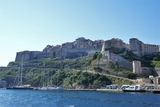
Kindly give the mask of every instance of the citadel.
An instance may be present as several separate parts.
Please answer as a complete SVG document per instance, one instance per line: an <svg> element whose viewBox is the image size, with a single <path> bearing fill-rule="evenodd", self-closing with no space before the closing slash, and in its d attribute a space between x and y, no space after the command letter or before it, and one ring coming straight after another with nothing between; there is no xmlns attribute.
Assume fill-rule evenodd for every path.
<svg viewBox="0 0 160 107"><path fill-rule="evenodd" d="M118 39L113 39L105 41L105 47L108 48L113 47L121 49L126 49L130 50L135 54L139 56L147 55L151 54L155 54L159 52L160 52L160 45L148 44L146 44L136 38L132 38L129 40L129 44L124 43L122 40Z"/></svg>
<svg viewBox="0 0 160 107"><path fill-rule="evenodd" d="M15 62L12 63L12 62L8 64L8 68L13 66L17 66L16 64L20 63L23 61L27 63L22 67L32 67L36 67L40 65L45 66L45 64L43 63L35 63L39 60L36 59L41 59L40 62L44 58L51 60L59 61L61 63L64 61L72 61L69 59L72 59L76 61L82 58L81 57L85 58L89 58L94 56L96 52L100 55L102 56L99 60L97 59L95 60L91 59L92 61L88 68L85 69L92 70L98 66L101 70L101 71L112 75L116 75L120 76L124 74L127 72L131 73L136 74L137 77L143 77L147 78L150 77L153 81L153 78L156 82L156 83L160 84L160 76L159 78L160 73L160 69L155 68L151 66L148 66L143 59L143 57L148 56L159 56L160 54L160 45L150 44L148 44L144 43L136 38L131 38L128 43L126 43L120 39L114 38L113 38L109 40L97 40L93 41L89 39L85 39L84 37L81 37L72 42L63 43L62 45L55 45L57 46L48 45L41 51L27 51L17 52ZM56 65L59 66L58 64L54 64L50 67L55 67ZM113 50L116 50L121 53L118 53L114 52ZM115 67L110 67L108 66L110 66L110 63ZM129 54L127 53L131 54L127 57L125 57ZM132 57L136 57L134 58L132 60Z"/></svg>
<svg viewBox="0 0 160 107"><path fill-rule="evenodd" d="M145 66L141 67L141 62L132 60L134 62L132 62L127 59L126 59L120 55L117 54L110 51L110 49L112 49L125 50L130 51L136 55L136 56L141 57L145 55L155 55L160 53L160 45L150 44L146 44L139 40L135 38L131 38L128 43L123 42L121 39L115 39L115 38L108 40L97 40L93 41L89 39L84 39L86 38L81 37L72 42L68 42L61 45L59 45L53 46L49 45L41 51L27 51L17 52L15 62L21 62L23 58L23 61L28 61L36 59L47 58L52 58L67 59L71 59L85 56L92 55L93 55L97 52L101 52L104 57L101 59L103 59L102 62L103 64L107 64L108 61L119 64L119 66L125 68L133 70L133 73L139 74L143 74L147 73L147 75L148 75L152 74L152 70L147 66Z"/></svg>
<svg viewBox="0 0 160 107"><path fill-rule="evenodd" d="M105 40L97 40L93 41L89 39L86 39L82 37L77 39L73 42L68 42L61 45L59 45L53 46L49 45L41 51L27 51L17 52L16 58L15 61L21 61L21 60L23 56L23 60L26 61L35 59L46 58L67 58L75 58L90 55L95 53L96 52L101 52L102 47L104 44L105 43L104 49L114 48L130 50L131 51L138 56L148 55L152 54L156 54L160 52L160 45L150 44L146 44L139 40L135 38L131 38L129 41L129 44L124 42L120 39L116 39L114 38L109 40L103 41Z"/></svg>

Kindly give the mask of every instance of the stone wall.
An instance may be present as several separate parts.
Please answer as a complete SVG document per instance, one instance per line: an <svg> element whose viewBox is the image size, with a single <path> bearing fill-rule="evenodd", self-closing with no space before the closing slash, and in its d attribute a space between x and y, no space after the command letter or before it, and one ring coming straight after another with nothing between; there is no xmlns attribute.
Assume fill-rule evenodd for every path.
<svg viewBox="0 0 160 107"><path fill-rule="evenodd" d="M109 52L111 51L106 51L103 55L105 58L106 59L109 61L111 61L118 64L119 66L125 68L132 69L132 63L125 59L119 55Z"/></svg>
<svg viewBox="0 0 160 107"><path fill-rule="evenodd" d="M120 39L117 39L113 38L113 39L105 41L105 47L106 49L114 47L115 48L120 48L118 49L126 48L127 47L125 43Z"/></svg>
<svg viewBox="0 0 160 107"><path fill-rule="evenodd" d="M22 59L27 61L28 60L43 58L52 58L56 57L63 58L74 58L84 56L91 54L93 54L96 52L100 52L102 47L102 45L104 42L103 40L99 40L93 41L89 39L84 39L86 38L81 37L72 42L68 42L61 45L51 46L52 45L47 45L46 48L43 49L43 51L27 51L19 52L17 53L15 61L21 61ZM127 44L123 42L123 41L119 39L115 39L107 40L105 42L105 49L113 48L124 49L129 49L134 53L140 56L148 53L150 54L154 52L158 52L160 47L157 46L159 45L155 45L143 44L142 42L135 38L131 38L133 39L130 39L130 44ZM119 60L120 60L124 61L120 58ZM113 56L115 56L114 54Z"/></svg>
<svg viewBox="0 0 160 107"><path fill-rule="evenodd" d="M22 52L17 52L15 61L29 61L27 60L37 59L41 57L41 52L37 51L24 51Z"/></svg>
<svg viewBox="0 0 160 107"><path fill-rule="evenodd" d="M96 53L94 52L98 52L100 51L102 46L102 42L101 40L95 41L94 41L87 39L83 38L79 38L77 39L73 42L68 42L61 45L54 46L48 45L42 50L44 51L25 51L19 52L17 53L15 61L21 61L23 58L23 61L34 60L32 59L49 58L56 58L54 57L63 58L75 58L85 56L92 54Z"/></svg>
<svg viewBox="0 0 160 107"><path fill-rule="evenodd" d="M141 56L151 54L160 52L160 50L159 45L149 44L145 44L141 41L135 38L131 38L130 41L130 50L135 54L139 56Z"/></svg>
<svg viewBox="0 0 160 107"><path fill-rule="evenodd" d="M133 73L137 74L141 74L142 72L141 62L139 61L134 61L132 62L133 68Z"/></svg>
<svg viewBox="0 0 160 107"><path fill-rule="evenodd" d="M139 74L145 77L149 77L149 75L152 75L157 76L158 75L156 71L152 68L148 67L142 67L142 72L143 73Z"/></svg>

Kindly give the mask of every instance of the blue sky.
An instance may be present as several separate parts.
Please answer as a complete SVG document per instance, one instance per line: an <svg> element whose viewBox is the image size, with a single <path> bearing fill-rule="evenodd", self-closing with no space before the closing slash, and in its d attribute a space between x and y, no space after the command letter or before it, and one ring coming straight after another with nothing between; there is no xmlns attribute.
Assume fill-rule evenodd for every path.
<svg viewBox="0 0 160 107"><path fill-rule="evenodd" d="M134 37L138 38L146 43L151 43L160 44L160 6L160 0L0 0L0 55L0 66L6 66L9 61L14 61L16 54L16 52L26 50L41 50L48 44L52 45L61 44L61 43L73 41L77 38L82 36L93 40L100 39L104 39L106 40L112 38L120 38L127 43L129 38Z"/></svg>

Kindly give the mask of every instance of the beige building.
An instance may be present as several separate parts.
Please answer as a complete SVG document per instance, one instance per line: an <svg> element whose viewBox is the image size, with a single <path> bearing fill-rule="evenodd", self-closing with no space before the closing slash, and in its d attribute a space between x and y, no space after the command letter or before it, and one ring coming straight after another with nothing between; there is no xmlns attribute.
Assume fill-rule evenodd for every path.
<svg viewBox="0 0 160 107"><path fill-rule="evenodd" d="M139 56L141 56L143 54L142 50L143 44L142 46L143 43L137 39L135 38L131 38L129 42L130 46L130 50L135 54Z"/></svg>
<svg viewBox="0 0 160 107"><path fill-rule="evenodd" d="M148 44L146 44L136 38L132 38L129 40L129 44L124 43L122 40L113 38L113 39L108 40L103 42L102 47L101 53L102 53L108 49L113 48L125 49L130 50L135 54L139 56L147 55L156 53L160 52L160 45Z"/></svg>
<svg viewBox="0 0 160 107"><path fill-rule="evenodd" d="M105 49L105 41L104 41L102 46L101 53L104 54L106 50Z"/></svg>
<svg viewBox="0 0 160 107"><path fill-rule="evenodd" d="M149 44L145 44L139 40L135 38L131 38L129 42L130 44L130 50L135 54L139 56L151 54L155 53L160 52L160 46L159 45Z"/></svg>
<svg viewBox="0 0 160 107"><path fill-rule="evenodd" d="M120 39L113 38L113 39L105 41L105 47L106 49L111 48L117 48L121 49L126 48L126 44Z"/></svg>
<svg viewBox="0 0 160 107"><path fill-rule="evenodd" d="M143 48L142 49L143 55L148 54L156 53L159 52L159 46L157 45L148 44L144 44Z"/></svg>
<svg viewBox="0 0 160 107"><path fill-rule="evenodd" d="M139 61L134 61L132 62L133 66L133 73L137 74L141 74L142 73L141 62Z"/></svg>

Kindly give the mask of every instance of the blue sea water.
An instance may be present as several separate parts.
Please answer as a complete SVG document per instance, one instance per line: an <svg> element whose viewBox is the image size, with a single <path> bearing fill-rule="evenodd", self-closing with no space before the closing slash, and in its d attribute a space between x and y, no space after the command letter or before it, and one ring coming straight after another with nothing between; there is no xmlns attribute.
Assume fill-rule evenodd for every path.
<svg viewBox="0 0 160 107"><path fill-rule="evenodd" d="M160 95L153 94L149 93L112 93L106 92L86 91L41 91L23 90L0 90L0 107L160 107Z"/></svg>

